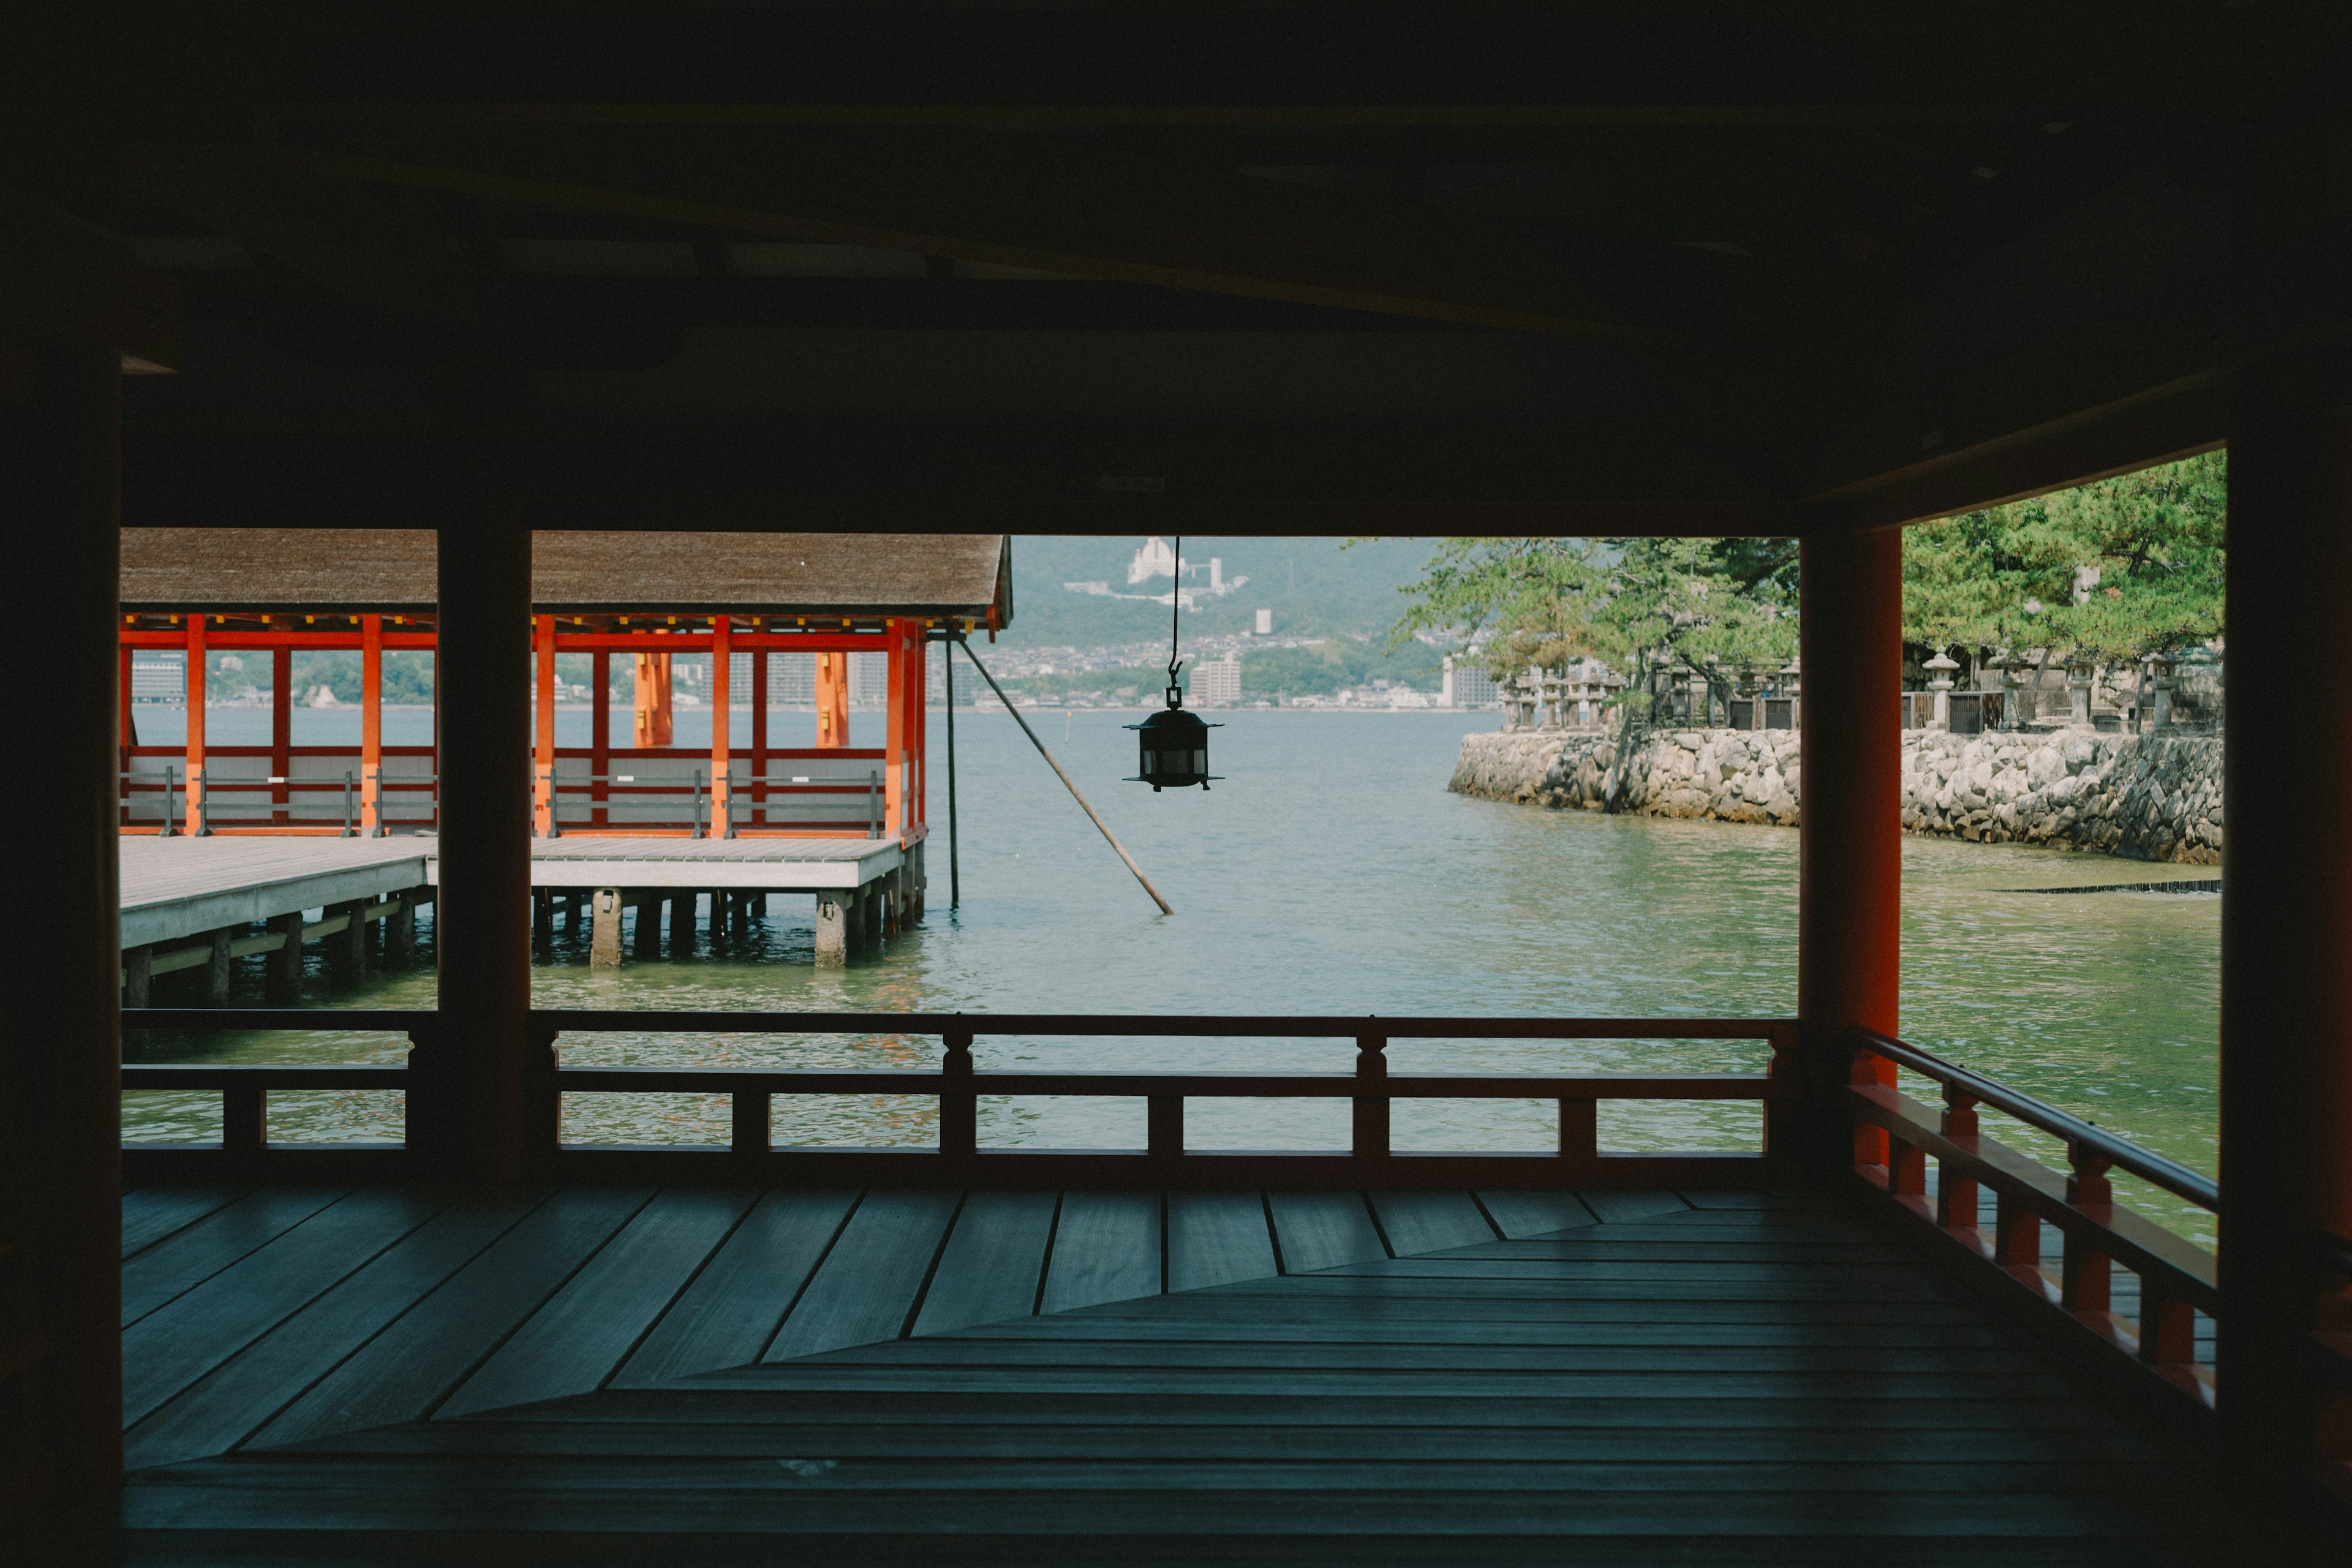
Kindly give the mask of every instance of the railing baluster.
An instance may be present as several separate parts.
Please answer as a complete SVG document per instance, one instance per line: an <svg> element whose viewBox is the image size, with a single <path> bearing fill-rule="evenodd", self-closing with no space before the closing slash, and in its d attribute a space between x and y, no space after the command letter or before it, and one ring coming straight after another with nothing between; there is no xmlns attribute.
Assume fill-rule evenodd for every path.
<svg viewBox="0 0 2352 1568"><path fill-rule="evenodd" d="M1929 1209L1925 1197L1926 1156L1923 1148L1890 1134L1887 1149L1887 1192L1924 1218L1928 1218Z"/></svg>
<svg viewBox="0 0 2352 1568"><path fill-rule="evenodd" d="M257 1085L230 1084L223 1089L223 1153L235 1161L252 1162L259 1160L267 1148L267 1090Z"/></svg>
<svg viewBox="0 0 2352 1568"><path fill-rule="evenodd" d="M942 1157L970 1158L977 1155L976 1095L967 1089L962 1092L942 1092L940 1098L939 1148ZM944 1034L941 1075L950 1083L971 1084L975 1069L971 1048L974 1037L968 1032Z"/></svg>
<svg viewBox="0 0 2352 1568"><path fill-rule="evenodd" d="M1972 1238L1980 1226L1979 1184L1971 1177L1958 1173L1949 1162L1940 1163L1936 1217L1937 1225L1948 1231L1967 1231ZM1955 1086L1946 1085L1943 1091L1944 1106L1940 1129L1946 1138L1973 1151L1979 1134L1976 1099Z"/></svg>
<svg viewBox="0 0 2352 1568"><path fill-rule="evenodd" d="M1559 1154L1563 1160L1580 1164L1597 1162L1599 1156L1597 1118L1598 1100L1589 1098L1579 1099L1564 1098L1559 1100Z"/></svg>
<svg viewBox="0 0 2352 1568"><path fill-rule="evenodd" d="M1184 1099L1180 1096L1151 1096L1147 1098L1147 1155L1154 1161L1174 1161L1184 1153Z"/></svg>
<svg viewBox="0 0 2352 1568"><path fill-rule="evenodd" d="M2046 1289L2046 1281L2041 1270L2041 1217L2021 1199L2005 1191L1997 1194L1995 1260L2004 1270L2039 1291Z"/></svg>
<svg viewBox="0 0 2352 1568"><path fill-rule="evenodd" d="M772 1095L767 1089L738 1089L730 1096L730 1152L740 1157L766 1156L772 1149Z"/></svg>
<svg viewBox="0 0 2352 1568"><path fill-rule="evenodd" d="M2152 1366L2191 1365L2195 1361L2194 1310L2188 1303L2174 1299L2156 1276L2140 1275L2141 1293L2137 1353L2141 1361Z"/></svg>
<svg viewBox="0 0 2352 1568"><path fill-rule="evenodd" d="M1391 1101L1385 1097L1358 1097L1352 1102L1352 1153L1360 1160L1388 1160L1391 1156ZM1354 1072L1360 1084L1384 1084L1388 1075L1384 1037L1364 1035L1357 1037L1358 1055Z"/></svg>
<svg viewBox="0 0 2352 1568"><path fill-rule="evenodd" d="M2062 1304L2075 1313L2105 1313L2111 1307L2111 1260L2075 1228L2069 1226L2063 1237ZM2080 1145L2069 1144L2070 1172L2066 1185L2066 1203L2105 1226L2113 1219L2112 1187L2108 1176L2109 1162Z"/></svg>

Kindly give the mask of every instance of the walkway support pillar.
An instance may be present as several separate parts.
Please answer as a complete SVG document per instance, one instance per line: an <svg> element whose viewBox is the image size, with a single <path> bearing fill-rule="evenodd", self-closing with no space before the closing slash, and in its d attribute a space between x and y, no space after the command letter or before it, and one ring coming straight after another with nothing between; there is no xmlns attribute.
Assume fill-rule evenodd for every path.
<svg viewBox="0 0 2352 1568"><path fill-rule="evenodd" d="M429 1169L478 1182L513 1182L522 1177L532 931L531 846L533 805L531 688L521 679L531 654L530 531L507 507L494 503L439 530L436 729L440 742L440 879L436 893L437 1016L411 1101L411 1143Z"/></svg>
<svg viewBox="0 0 2352 1568"><path fill-rule="evenodd" d="M1901 533L1895 530L1809 536L1801 543L1801 658L1806 679L1802 736L1798 997L1805 1112L1797 1120L1800 1160L1824 1173L1846 1164L1884 1165L1884 1133L1856 1124L1845 1107L1844 1087L1857 1075L1891 1083L1894 1066L1873 1057L1851 1063L1841 1037L1854 1024L1894 1035L1897 1030L1901 892L1900 725Z"/></svg>
<svg viewBox="0 0 2352 1568"><path fill-rule="evenodd" d="M39 764L0 768L0 805L16 823L40 825L12 841L10 868L23 896L0 902L8 952L44 955L37 983L15 986L0 1023L0 1234L27 1245L33 1312L48 1342L28 1372L43 1395L26 1461L39 1461L33 1485L87 1518L121 1479L118 809L119 353L85 344L16 349L0 339L0 463L12 523L5 548L22 647L41 649L47 681Z"/></svg>
<svg viewBox="0 0 2352 1568"><path fill-rule="evenodd" d="M2235 1493L2273 1518L2292 1514L2318 1459L2352 1460L2352 1401L2339 1394L2333 1412L2310 1361L2313 1329L2352 1330L2352 1297L2319 1258L2322 1237L2352 1237L2352 824L2346 819L2341 782L2352 762L2352 711L2298 699L2315 660L2336 657L2352 600L2352 370L2287 361L2241 370L2232 392L2227 576L2231 697L2225 713L2224 790L2228 807L2227 892L2221 917L2220 1183L2228 1203L2218 1266L2223 1309L2217 1324L2218 1407Z"/></svg>

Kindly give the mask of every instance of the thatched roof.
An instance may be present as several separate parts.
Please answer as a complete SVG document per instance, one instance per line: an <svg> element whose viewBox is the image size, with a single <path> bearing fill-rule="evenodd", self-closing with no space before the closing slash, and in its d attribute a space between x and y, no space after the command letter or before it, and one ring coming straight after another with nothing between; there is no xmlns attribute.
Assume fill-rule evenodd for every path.
<svg viewBox="0 0 2352 1568"><path fill-rule="evenodd" d="M958 616L984 619L994 607L1000 626L1012 616L1009 536L999 534L826 534L546 531L533 535L534 608L551 613L698 613ZM135 529L123 530L121 601L126 612L432 613L436 596L436 535L427 530Z"/></svg>

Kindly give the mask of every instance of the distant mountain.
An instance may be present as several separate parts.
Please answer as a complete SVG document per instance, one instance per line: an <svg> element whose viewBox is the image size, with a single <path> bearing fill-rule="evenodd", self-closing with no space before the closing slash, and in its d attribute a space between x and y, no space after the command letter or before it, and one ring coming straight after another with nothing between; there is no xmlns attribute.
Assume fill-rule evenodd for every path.
<svg viewBox="0 0 2352 1568"><path fill-rule="evenodd" d="M1203 636L1249 631L1260 608L1271 610L1276 635L1385 634L1410 603L1397 586L1417 577L1435 545L1429 540L1382 540L1342 548L1342 542L1328 538L1185 536L1186 587L1194 591L1194 605L1183 615L1187 632ZM1131 584L1129 574L1147 538L1021 535L1013 540L1015 615L1007 640L1013 647L1068 646L1091 648L1165 636L1170 607L1149 600L1168 593L1171 580L1162 573ZM1222 595L1209 592L1213 558L1227 584L1247 580ZM1102 584L1105 592L1071 591L1072 584Z"/></svg>

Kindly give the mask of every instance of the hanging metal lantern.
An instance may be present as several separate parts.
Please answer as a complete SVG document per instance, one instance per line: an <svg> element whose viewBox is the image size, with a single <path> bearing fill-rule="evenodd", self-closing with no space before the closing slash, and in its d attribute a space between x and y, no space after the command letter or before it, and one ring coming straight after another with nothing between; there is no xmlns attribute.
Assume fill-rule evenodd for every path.
<svg viewBox="0 0 2352 1568"><path fill-rule="evenodd" d="M1181 707L1181 691L1172 684L1167 689L1167 709L1131 727L1139 736L1139 774L1130 782L1148 782L1156 790L1200 785L1205 790L1212 777L1208 771L1208 730L1213 727Z"/></svg>
<svg viewBox="0 0 2352 1568"><path fill-rule="evenodd" d="M1139 732L1139 774L1128 782L1147 782L1157 791L1198 785L1205 791L1213 776L1209 773L1207 730L1215 727L1182 709L1182 692L1177 682L1181 664L1178 631L1181 605L1181 540L1177 536L1171 580L1171 658L1168 668L1165 710L1129 728Z"/></svg>

